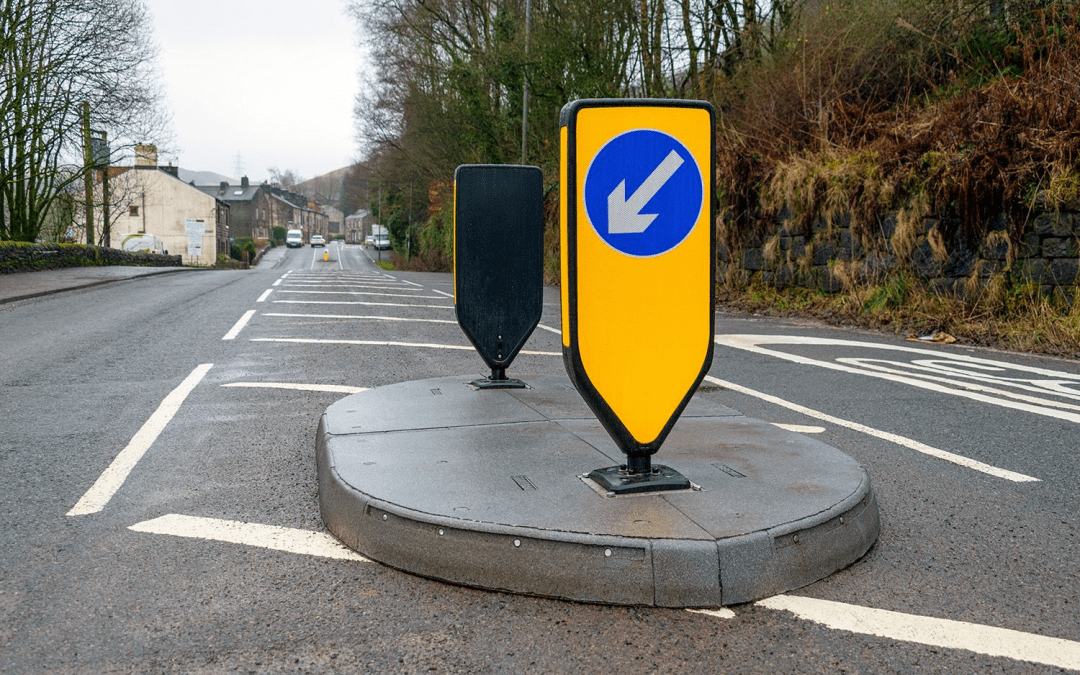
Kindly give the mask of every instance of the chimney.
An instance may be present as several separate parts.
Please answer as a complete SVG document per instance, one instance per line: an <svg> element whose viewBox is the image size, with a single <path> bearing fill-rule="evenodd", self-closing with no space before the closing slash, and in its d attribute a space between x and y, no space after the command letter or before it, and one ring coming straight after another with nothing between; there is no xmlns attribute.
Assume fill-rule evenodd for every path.
<svg viewBox="0 0 1080 675"><path fill-rule="evenodd" d="M241 180L241 188L245 188L249 187L249 180L247 176L243 176Z"/></svg>
<svg viewBox="0 0 1080 675"><path fill-rule="evenodd" d="M221 181L219 185L219 195L225 195L226 192L230 184L226 181Z"/></svg>
<svg viewBox="0 0 1080 675"><path fill-rule="evenodd" d="M137 144L135 147L135 157L134 166L157 167L157 149L156 145L150 144Z"/></svg>

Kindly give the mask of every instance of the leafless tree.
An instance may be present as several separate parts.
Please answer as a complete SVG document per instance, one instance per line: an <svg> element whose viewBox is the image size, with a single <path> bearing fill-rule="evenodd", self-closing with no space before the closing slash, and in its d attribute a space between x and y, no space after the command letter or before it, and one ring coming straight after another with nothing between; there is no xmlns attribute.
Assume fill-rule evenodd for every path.
<svg viewBox="0 0 1080 675"><path fill-rule="evenodd" d="M162 111L160 89L154 70L156 49L150 37L148 13L143 0L0 0L0 90L3 94L0 110L0 239L35 240L57 200L84 177L84 110L89 109L89 127L108 133L114 153L120 153L137 142L165 138L169 119Z"/></svg>

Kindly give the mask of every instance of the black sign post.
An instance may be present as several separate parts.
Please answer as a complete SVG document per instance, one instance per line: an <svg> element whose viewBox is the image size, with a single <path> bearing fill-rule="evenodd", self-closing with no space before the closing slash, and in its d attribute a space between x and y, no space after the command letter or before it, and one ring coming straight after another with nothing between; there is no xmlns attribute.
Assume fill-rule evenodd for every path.
<svg viewBox="0 0 1080 675"><path fill-rule="evenodd" d="M539 322L543 307L543 177L539 167L508 165L461 165L455 172L454 262L455 302L458 323L491 371L490 377L473 382L480 388L525 387L522 381L507 378L506 371Z"/></svg>

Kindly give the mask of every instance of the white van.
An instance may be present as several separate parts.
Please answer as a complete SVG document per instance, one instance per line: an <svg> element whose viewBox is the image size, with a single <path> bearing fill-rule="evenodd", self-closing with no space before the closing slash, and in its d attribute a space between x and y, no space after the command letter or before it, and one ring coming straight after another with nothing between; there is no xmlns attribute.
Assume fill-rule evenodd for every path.
<svg viewBox="0 0 1080 675"><path fill-rule="evenodd" d="M291 229L287 231L286 240L286 245L290 248L303 246L302 234L302 230L298 229Z"/></svg>

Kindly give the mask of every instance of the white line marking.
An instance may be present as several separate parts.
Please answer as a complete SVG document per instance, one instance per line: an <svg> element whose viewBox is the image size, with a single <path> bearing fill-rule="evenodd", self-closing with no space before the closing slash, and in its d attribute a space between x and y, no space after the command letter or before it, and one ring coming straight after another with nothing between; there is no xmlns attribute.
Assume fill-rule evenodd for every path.
<svg viewBox="0 0 1080 675"><path fill-rule="evenodd" d="M263 382L234 382L220 385L224 387L253 388L266 388L290 390L344 393L350 394L363 392L369 390L366 388L341 385L331 385Z"/></svg>
<svg viewBox="0 0 1080 675"><path fill-rule="evenodd" d="M388 303L357 301L325 301L303 300L275 300L274 303L283 304L313 304L346 305L379 306L422 308L427 308L446 309L453 310L454 306L427 305L403 303Z"/></svg>
<svg viewBox="0 0 1080 675"><path fill-rule="evenodd" d="M329 534L284 527L211 518L189 516L178 514L170 514L128 526L133 531L238 544L291 553L362 562L371 561L346 547Z"/></svg>
<svg viewBox="0 0 1080 675"><path fill-rule="evenodd" d="M721 608L719 609L687 609L688 612L710 616L722 619L731 619L736 618L735 612L726 608Z"/></svg>
<svg viewBox="0 0 1080 675"><path fill-rule="evenodd" d="M268 289L264 291L256 301L256 302L260 303L265 301L269 296L272 292L272 289Z"/></svg>
<svg viewBox="0 0 1080 675"><path fill-rule="evenodd" d="M357 320L374 320L408 322L418 322L448 324L457 324L457 322L452 320L426 319L367 315L347 315L325 314L306 314L284 313L264 313L263 316L302 318L352 319Z"/></svg>
<svg viewBox="0 0 1080 675"><path fill-rule="evenodd" d="M391 290L415 293L422 292L423 289L404 288L399 285L389 284L356 283L306 282L294 282L286 283L285 286L289 288L309 288L314 289L343 287L344 288L357 288L383 290Z"/></svg>
<svg viewBox="0 0 1080 675"><path fill-rule="evenodd" d="M277 281L276 279L272 285L274 287L275 287L279 286L282 282L283 279L278 279Z"/></svg>
<svg viewBox="0 0 1080 675"><path fill-rule="evenodd" d="M391 341L358 340L322 339L288 338L255 338L250 341L267 342L313 344L333 344L356 345L389 346L427 348L471 351L475 348L471 346L438 344L434 343L415 343ZM518 354L525 355L554 356L562 356L561 352L553 352L522 350Z"/></svg>
<svg viewBox="0 0 1080 675"><path fill-rule="evenodd" d="M754 604L765 608L790 612L802 619L825 625L832 629L943 648L959 649L994 657L1001 657L1070 669L1080 669L1080 642L971 623L902 613L804 597L780 595L759 601Z"/></svg>
<svg viewBox="0 0 1080 675"><path fill-rule="evenodd" d="M792 424L772 423L776 427L797 433L808 434L816 434L823 433L827 430L823 427L817 426L809 426Z"/></svg>
<svg viewBox="0 0 1080 675"><path fill-rule="evenodd" d="M246 325L251 318L256 312L256 310L248 310L225 335L221 340L233 340Z"/></svg>
<svg viewBox="0 0 1080 675"><path fill-rule="evenodd" d="M561 330L555 328L549 327L543 324L538 324L537 327L543 330L554 333L558 335L562 334Z"/></svg>
<svg viewBox="0 0 1080 675"><path fill-rule="evenodd" d="M335 295L361 295L404 298L429 299L442 299L438 296L431 296L407 294L378 292L364 291L337 291L315 290L284 290L279 293L298 294L318 294L322 295L326 294Z"/></svg>
<svg viewBox="0 0 1080 675"><path fill-rule="evenodd" d="M402 284L403 283L408 284L422 288L423 288L423 286L419 284L410 281L404 280L400 280Z"/></svg>
<svg viewBox="0 0 1080 675"><path fill-rule="evenodd" d="M707 375L704 379L708 381L740 393L752 396L824 421L851 429L907 447L921 453L997 477L1016 482L1038 482L1040 479L988 465L966 457L947 452L908 438L879 430L854 422L835 417L785 400Z"/></svg>
<svg viewBox="0 0 1080 675"><path fill-rule="evenodd" d="M182 383L166 396L160 405L92 486L66 515L70 516L85 515L100 512L126 480L131 471L178 411L185 399L211 368L213 364L201 364L192 371Z"/></svg>
<svg viewBox="0 0 1080 675"><path fill-rule="evenodd" d="M433 289L433 292L438 293L442 295L451 299L454 299L454 295L438 289Z"/></svg>
<svg viewBox="0 0 1080 675"><path fill-rule="evenodd" d="M717 335L713 337L717 344L771 356L793 362L902 383L916 387L1022 411L1080 423L1080 413L1060 410L1056 408L1080 410L1077 406L1044 398L1025 395L967 381L961 382L940 378L932 378L955 386L949 387L912 376L901 376L895 370L879 369L871 370L800 356L762 347L761 344L835 346L863 348L910 353L935 357L931 364L945 359L982 370L1000 370L1011 369L1042 376L1047 380L1023 380L1029 385L1040 385L1042 393L1064 395L1080 395L1067 389L1067 385L1080 385L1080 376L1066 373L981 359L960 354L887 344L798 336L756 335ZM983 380L1019 386L1020 380L1007 381L999 378ZM976 374L964 371L964 377L973 378ZM953 368L952 373L957 375L958 369Z"/></svg>

